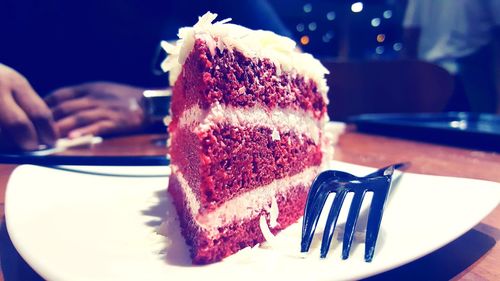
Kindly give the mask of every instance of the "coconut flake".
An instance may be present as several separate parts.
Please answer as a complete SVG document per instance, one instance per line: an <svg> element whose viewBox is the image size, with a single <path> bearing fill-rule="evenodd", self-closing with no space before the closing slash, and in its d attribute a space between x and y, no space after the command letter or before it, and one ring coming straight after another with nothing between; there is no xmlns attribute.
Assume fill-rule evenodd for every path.
<svg viewBox="0 0 500 281"><path fill-rule="evenodd" d="M275 228L278 224L277 220L279 215L279 210L276 198L274 195L272 198L270 212L270 227Z"/></svg>
<svg viewBox="0 0 500 281"><path fill-rule="evenodd" d="M272 247L275 241L275 237L271 232L267 223L266 219L264 215L261 215L259 222L259 226L262 233L268 245L261 244L262 247L268 247L266 246Z"/></svg>

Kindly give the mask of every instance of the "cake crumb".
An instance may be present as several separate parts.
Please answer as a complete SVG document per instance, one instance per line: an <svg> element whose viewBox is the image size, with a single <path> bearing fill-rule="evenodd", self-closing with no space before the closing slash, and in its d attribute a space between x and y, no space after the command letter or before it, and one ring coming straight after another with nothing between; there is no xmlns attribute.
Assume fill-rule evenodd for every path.
<svg viewBox="0 0 500 281"><path fill-rule="evenodd" d="M273 141L277 141L281 140L281 138L279 132L275 129L273 129L271 136Z"/></svg>
<svg viewBox="0 0 500 281"><path fill-rule="evenodd" d="M172 119L170 115L168 115L164 117L163 119L163 123L166 127L167 126L171 123Z"/></svg>
<svg viewBox="0 0 500 281"><path fill-rule="evenodd" d="M278 224L277 220L279 215L279 210L276 198L274 195L272 198L270 212L270 227L275 228Z"/></svg>
<svg viewBox="0 0 500 281"><path fill-rule="evenodd" d="M271 232L268 226L266 219L264 215L261 215L259 223L260 229L266 241L266 243L263 243L262 242L261 247L268 248L272 247L275 237Z"/></svg>

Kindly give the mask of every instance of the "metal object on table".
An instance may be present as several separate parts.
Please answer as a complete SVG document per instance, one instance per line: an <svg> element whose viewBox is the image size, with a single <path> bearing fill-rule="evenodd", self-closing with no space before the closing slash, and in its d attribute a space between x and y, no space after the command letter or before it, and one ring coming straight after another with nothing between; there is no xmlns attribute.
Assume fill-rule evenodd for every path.
<svg viewBox="0 0 500 281"><path fill-rule="evenodd" d="M171 97L172 93L171 88L156 90L147 90L143 92L144 100L144 108L146 116L151 124L163 123L164 118L169 115Z"/></svg>
<svg viewBox="0 0 500 281"><path fill-rule="evenodd" d="M500 152L500 116L492 114L465 112L445 112L443 113L392 113L364 114L351 117L349 121L355 124L358 131L374 134L378 134L400 138L405 138L428 142L489 151Z"/></svg>

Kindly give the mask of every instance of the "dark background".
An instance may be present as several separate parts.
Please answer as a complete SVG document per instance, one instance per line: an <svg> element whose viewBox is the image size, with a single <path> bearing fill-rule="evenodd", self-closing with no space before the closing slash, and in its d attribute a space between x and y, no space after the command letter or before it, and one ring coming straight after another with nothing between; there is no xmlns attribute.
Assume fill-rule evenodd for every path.
<svg viewBox="0 0 500 281"><path fill-rule="evenodd" d="M293 34L294 38L305 52L310 52L320 59L331 58L357 60L390 59L397 58L402 47L402 26L406 5L406 0L372 0L368 1L312 0L270 0L283 21ZM356 13L351 10L352 4L357 2L363 3L363 9ZM302 36L306 36L310 39L308 44L300 44ZM377 41L377 37L380 33L379 39L381 43Z"/></svg>
<svg viewBox="0 0 500 281"><path fill-rule="evenodd" d="M229 17L233 18L233 22L251 28L270 28L284 35L293 37L305 52L309 52L319 58L334 58L340 60L357 60L388 59L397 57L401 47L401 23L405 7L406 0L377 0L363 1L363 10L355 14L350 8L356 1L334 0L273 0L269 2L275 9L288 31L275 18L252 9L256 0L242 0L236 1L220 0L169 1L163 0L0 0L0 62L15 69L27 77L39 94L44 95L58 87L90 81L104 80L151 87L165 86L167 78L151 75L151 68L161 39L174 40L179 26L190 26L197 22L197 17L208 11L219 13L219 20ZM371 25L373 19L381 23L375 27ZM385 37L383 41L377 43L377 35ZM260 0L261 6L270 5Z"/></svg>

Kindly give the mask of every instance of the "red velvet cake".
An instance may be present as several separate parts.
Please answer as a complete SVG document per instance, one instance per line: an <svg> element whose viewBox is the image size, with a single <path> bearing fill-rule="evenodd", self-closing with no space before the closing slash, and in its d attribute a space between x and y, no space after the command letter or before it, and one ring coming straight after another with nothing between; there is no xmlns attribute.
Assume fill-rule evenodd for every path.
<svg viewBox="0 0 500 281"><path fill-rule="evenodd" d="M169 128L169 150L172 171L168 188L178 212L183 235L191 249L193 264L204 264L218 261L246 247L265 241L259 224L261 217L265 219L273 235L295 222L302 216L309 185L320 171L322 164L329 160L323 130L328 118L326 111L327 97L327 88L324 76L328 71L313 56L298 52L293 41L268 31L252 30L223 21L213 23L216 14L206 13L195 26L179 29L179 39L175 45L163 42L163 46L169 55L162 65L163 69L170 72L170 80L173 90Z"/></svg>

